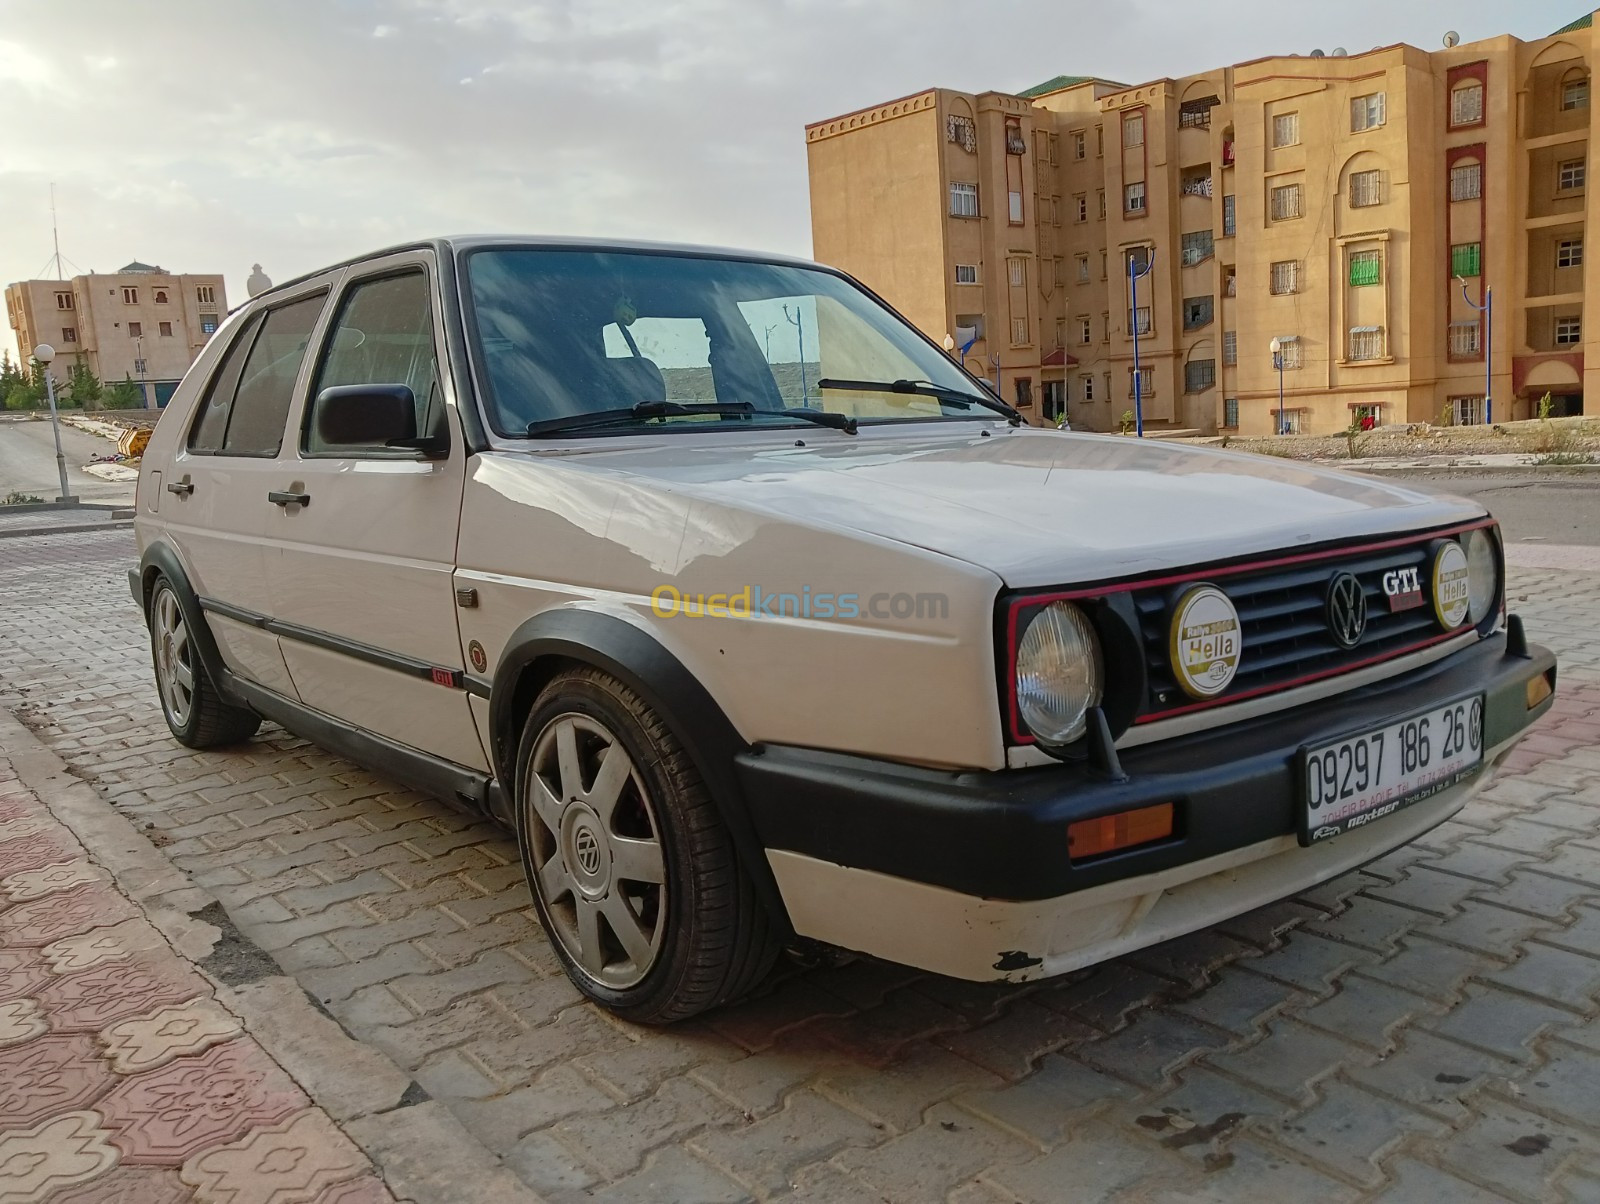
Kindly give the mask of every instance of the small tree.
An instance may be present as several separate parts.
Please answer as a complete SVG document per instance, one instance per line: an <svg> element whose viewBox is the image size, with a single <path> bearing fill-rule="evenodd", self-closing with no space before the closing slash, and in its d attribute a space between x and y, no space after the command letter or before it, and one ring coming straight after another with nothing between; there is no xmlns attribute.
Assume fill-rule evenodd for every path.
<svg viewBox="0 0 1600 1204"><path fill-rule="evenodd" d="M102 399L104 392L102 384L82 359L78 357L72 364L67 382L59 397L67 404L86 409L94 409Z"/></svg>
<svg viewBox="0 0 1600 1204"><path fill-rule="evenodd" d="M8 410L29 410L38 408L44 404L44 385L42 373L36 371L26 364L17 364L10 360L8 352L0 360L0 398Z"/></svg>
<svg viewBox="0 0 1600 1204"><path fill-rule="evenodd" d="M143 398L138 384L126 375L122 382L117 382L104 392L102 403L106 409L122 410L143 408Z"/></svg>

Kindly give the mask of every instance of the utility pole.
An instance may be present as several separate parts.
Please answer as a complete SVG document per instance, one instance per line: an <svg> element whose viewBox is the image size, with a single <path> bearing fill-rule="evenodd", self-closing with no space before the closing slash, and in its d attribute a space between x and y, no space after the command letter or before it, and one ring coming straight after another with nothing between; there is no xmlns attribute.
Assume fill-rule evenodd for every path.
<svg viewBox="0 0 1600 1204"><path fill-rule="evenodd" d="M1130 283L1130 324L1133 336L1135 430L1137 437L1143 438L1142 399L1142 375L1139 356L1139 326L1137 296L1137 281L1152 272L1155 252L1153 246L1146 250L1144 270L1140 271L1135 257L1130 252L1128 260Z"/></svg>

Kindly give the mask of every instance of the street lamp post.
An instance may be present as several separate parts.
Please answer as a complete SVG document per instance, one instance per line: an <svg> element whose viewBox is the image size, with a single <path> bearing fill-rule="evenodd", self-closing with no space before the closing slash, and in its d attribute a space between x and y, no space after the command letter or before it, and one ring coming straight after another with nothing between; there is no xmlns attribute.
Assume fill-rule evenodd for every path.
<svg viewBox="0 0 1600 1204"><path fill-rule="evenodd" d="M152 401L147 380L147 369L142 344L142 335L136 339L136 366L140 380L140 389L142 406L147 410L153 408Z"/></svg>
<svg viewBox="0 0 1600 1204"><path fill-rule="evenodd" d="M1483 289L1483 305L1472 302L1466 291L1466 281L1458 275L1456 278L1461 287L1464 302L1472 309L1484 315L1486 362L1486 370L1484 404L1485 423L1492 426L1492 375L1493 353L1492 306L1492 288L1486 285Z"/></svg>
<svg viewBox="0 0 1600 1204"><path fill-rule="evenodd" d="M789 306L785 303L783 310L786 320L797 329L799 356L800 381L803 407L809 408L809 402L806 378L806 364L804 351L803 324L804 314L797 302L795 315L791 318L789 314Z"/></svg>
<svg viewBox="0 0 1600 1204"><path fill-rule="evenodd" d="M50 344L40 344L33 349L32 356L41 366L45 377L47 396L51 417L60 490L56 502L66 504L76 504L79 499L70 494L60 436L58 415L53 380L49 368L55 356L55 349Z"/></svg>
<svg viewBox="0 0 1600 1204"><path fill-rule="evenodd" d="M1143 271L1138 269L1138 261L1131 253L1128 258L1130 284L1130 322L1133 338L1133 349L1135 433L1137 437L1143 438L1142 403L1142 375L1139 356L1139 327L1137 297L1137 281L1152 272L1155 251L1151 246L1146 253Z"/></svg>
<svg viewBox="0 0 1600 1204"><path fill-rule="evenodd" d="M1270 346L1274 368L1277 370L1279 379L1277 424L1275 434L1280 435L1285 434L1284 413L1284 377L1285 361L1284 346L1279 337L1273 337Z"/></svg>

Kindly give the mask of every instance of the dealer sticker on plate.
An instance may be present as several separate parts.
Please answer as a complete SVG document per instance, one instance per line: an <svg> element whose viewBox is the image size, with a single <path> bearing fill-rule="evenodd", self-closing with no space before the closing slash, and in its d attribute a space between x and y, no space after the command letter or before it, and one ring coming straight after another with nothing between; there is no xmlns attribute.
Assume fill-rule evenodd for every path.
<svg viewBox="0 0 1600 1204"><path fill-rule="evenodd" d="M1483 695L1476 695L1439 706L1377 730L1303 751L1305 781L1300 836L1302 846L1317 843L1374 821L1435 794L1474 774L1483 760Z"/></svg>

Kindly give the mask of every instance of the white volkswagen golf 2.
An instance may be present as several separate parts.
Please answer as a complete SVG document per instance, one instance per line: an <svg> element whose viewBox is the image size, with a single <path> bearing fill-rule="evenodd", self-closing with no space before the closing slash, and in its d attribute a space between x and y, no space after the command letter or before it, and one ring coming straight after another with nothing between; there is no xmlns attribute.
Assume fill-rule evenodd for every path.
<svg viewBox="0 0 1600 1204"><path fill-rule="evenodd" d="M780 948L816 941L978 981L1050 976L1199 928L1355 868L1449 818L1551 703L1557 665L1505 611L1500 534L1478 505L1272 458L1033 428L857 282L809 262L707 249L479 236L394 247L271 289L231 315L182 384L149 443L138 488L133 596L148 620L159 696L174 737L193 748L244 741L264 718L403 781L491 815L516 831L536 909L571 978L591 998L636 1021L669 1022L741 996L763 977Z"/></svg>

